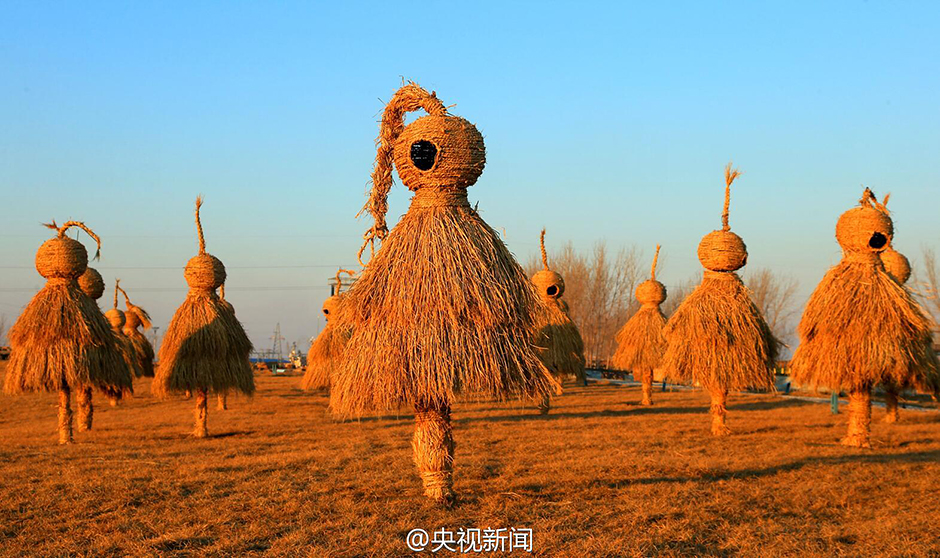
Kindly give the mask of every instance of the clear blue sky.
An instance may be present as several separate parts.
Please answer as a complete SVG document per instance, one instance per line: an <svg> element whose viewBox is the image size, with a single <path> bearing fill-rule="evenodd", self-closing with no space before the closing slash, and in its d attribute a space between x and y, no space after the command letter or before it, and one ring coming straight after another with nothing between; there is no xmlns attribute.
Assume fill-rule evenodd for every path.
<svg viewBox="0 0 940 558"><path fill-rule="evenodd" d="M204 219L208 248L229 267L229 296L257 346L265 346L278 320L288 341L304 341L324 325L318 311L335 266L351 266L367 221L353 218L365 200L380 110L403 78L416 80L481 128L489 151L487 169L469 194L522 262L537 250L538 230L547 225L551 249L571 239L580 248L605 238L612 247L663 245L665 282L680 282L701 270L694 251L701 236L719 226L723 166L731 157L744 172L733 195L731 225L748 243L751 268L768 267L796 276L804 299L840 253L833 236L836 217L858 200L862 183L892 194L897 247L917 260L922 245L940 245L940 104L940 4L929 2L554 3L536 2L225 3L196 2L0 2L0 312L14 317L43 282L31 265L38 245L50 235L38 223L82 219L104 238L100 267L110 287L116 275L163 328L186 293L181 267L196 251L191 211L196 194L205 193ZM392 193L391 222L406 210L409 194L399 186Z"/></svg>

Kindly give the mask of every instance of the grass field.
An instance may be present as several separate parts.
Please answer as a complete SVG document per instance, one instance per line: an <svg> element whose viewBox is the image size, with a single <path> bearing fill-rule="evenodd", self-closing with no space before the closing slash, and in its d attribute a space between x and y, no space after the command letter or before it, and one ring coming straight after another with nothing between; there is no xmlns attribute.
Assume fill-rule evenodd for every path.
<svg viewBox="0 0 940 558"><path fill-rule="evenodd" d="M846 415L832 416L827 406L767 395L731 396L728 420L736 435L717 440L708 435L707 395L693 391L654 393L655 407L640 408L638 389L607 385L569 388L546 417L519 406L491 403L458 405L453 412L457 445L456 487L463 499L452 512L437 508L424 498L411 458L412 417L368 417L358 422L333 422L327 414L327 396L305 394L297 389L298 377L259 376L255 398L231 398L229 411L209 410L210 439L190 439L193 402L177 399L162 402L150 396L148 380L136 383L137 396L114 409L96 397L95 431L76 434L76 445L57 446L55 398L51 395L0 398L0 555L85 555L248 554L335 556L408 555L404 535L413 528L532 528L535 556L722 555L939 555L940 549L940 416L935 412L903 412L900 424L882 425L883 409L874 410L873 450L853 450L838 445Z"/></svg>

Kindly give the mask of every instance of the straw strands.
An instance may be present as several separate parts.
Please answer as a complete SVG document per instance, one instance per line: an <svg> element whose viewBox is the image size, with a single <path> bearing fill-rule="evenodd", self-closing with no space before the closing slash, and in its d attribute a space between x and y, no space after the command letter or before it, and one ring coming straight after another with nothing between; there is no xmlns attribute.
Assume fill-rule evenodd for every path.
<svg viewBox="0 0 940 558"><path fill-rule="evenodd" d="M130 341L138 358L140 377L154 377L154 350L148 339L138 328L142 326L145 330L151 328L151 321L148 313L141 307L132 304L125 290L119 287L119 291L123 294L127 310L125 314L125 323L123 329L124 334Z"/></svg>
<svg viewBox="0 0 940 558"><path fill-rule="evenodd" d="M305 371L301 381L301 389L310 391L328 389L335 369L339 362L351 333L351 329L347 326L339 326L331 317L337 314L343 300L340 292L342 272L354 277L355 271L340 269L336 275L337 293L324 301L322 311L327 321L326 326L311 344L308 353Z"/></svg>

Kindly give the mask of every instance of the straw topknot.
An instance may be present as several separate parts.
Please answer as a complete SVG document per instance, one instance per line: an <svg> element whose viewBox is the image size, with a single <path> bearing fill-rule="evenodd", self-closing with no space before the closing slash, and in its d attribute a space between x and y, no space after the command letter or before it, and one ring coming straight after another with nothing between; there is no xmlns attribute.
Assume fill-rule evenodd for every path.
<svg viewBox="0 0 940 558"><path fill-rule="evenodd" d="M210 390L223 394L232 391L240 391L248 395L254 393L254 378L249 359L251 344L232 307L221 300L216 291L226 281L226 271L221 261L206 252L206 245L200 218L201 196L196 199L195 219L198 239L199 253L188 261L185 270L185 278L190 288L186 299L173 316L160 348L158 367L152 389L157 396L188 392L195 394L197 403L195 437L206 437L207 398Z"/></svg>
<svg viewBox="0 0 940 558"><path fill-rule="evenodd" d="M722 216L722 229L711 232L702 239L698 249L698 256L705 269L702 283L681 303L662 331L668 345L661 362L666 376L680 382L700 384L711 395L712 433L718 436L728 435L730 431L725 423L727 391L749 388L774 390L773 370L778 349L778 343L742 281L735 272L747 263L747 251L743 240L729 229L728 219L731 185L740 173L729 164L725 170L725 198Z"/></svg>
<svg viewBox="0 0 940 558"><path fill-rule="evenodd" d="M665 286L656 279L656 269L661 246L657 245L651 267L650 279L640 284L634 293L641 306L619 331L616 338L618 347L610 362L617 369L631 371L635 380L640 381L642 394L641 405L652 405L652 386L655 370L660 368L666 347L666 342L662 332L667 320L660 307L668 295Z"/></svg>
<svg viewBox="0 0 940 558"><path fill-rule="evenodd" d="M791 377L795 383L849 391L849 431L842 444L870 448L871 388L879 382L901 386L911 383L930 384L940 367L932 347L931 323L926 314L903 287L885 271L880 255L889 248L894 233L893 224L884 202L879 203L870 189L866 188L858 206L843 213L837 221L836 237L843 251L842 261L828 271L809 299L799 326L800 343L791 362Z"/></svg>
<svg viewBox="0 0 940 558"><path fill-rule="evenodd" d="M331 406L337 414L358 414L369 409L394 409L407 404L416 411L415 458L421 472L427 495L442 502L452 502L453 442L450 429L450 404L459 397L503 397L512 394L534 399L559 387L539 361L530 340L536 298L523 272L494 232L469 205L466 190L481 174L486 161L483 137L469 121L449 114L437 96L410 82L397 91L384 110L369 198L363 210L374 218L359 255L377 240L383 241L354 286L344 296L337 318L353 331L331 385ZM391 232L384 221L394 167L405 186L415 192L410 208ZM429 113L404 126L405 114L420 109Z"/></svg>
<svg viewBox="0 0 940 558"><path fill-rule="evenodd" d="M585 367L584 344L578 328L569 317L567 304L561 298L565 289L563 277L549 268L544 239L546 230L543 228L540 235L540 246L543 269L535 273L531 280L541 299L535 311L536 319L534 334L534 342L543 363L559 382L568 377L573 377L582 385L586 384ZM539 412L546 415L550 409L550 395L544 394L538 403Z"/></svg>
<svg viewBox="0 0 940 558"><path fill-rule="evenodd" d="M96 241L100 251L100 239L81 222L69 221L60 227L53 223L46 226L56 231L56 236L43 243L36 254L36 269L47 281L44 287L33 297L10 330L9 337L12 348L5 379L5 391L10 394L37 391L59 392L59 443L70 443L72 439L71 391L86 386L107 389L114 384L115 371L120 370L123 364L108 324L95 302L80 290L77 280L86 270L88 261L87 252L81 243L64 235L71 226L80 228Z"/></svg>
<svg viewBox="0 0 940 558"><path fill-rule="evenodd" d="M350 328L341 325L331 318L337 314L342 303L341 281L341 274L347 274L351 277L355 277L355 272L351 270L339 269L336 274L336 293L325 300L322 308L322 312L327 322L326 326L311 344L308 352L306 369L301 381L301 389L308 390L315 390L328 389L333 375L341 357L351 333Z"/></svg>

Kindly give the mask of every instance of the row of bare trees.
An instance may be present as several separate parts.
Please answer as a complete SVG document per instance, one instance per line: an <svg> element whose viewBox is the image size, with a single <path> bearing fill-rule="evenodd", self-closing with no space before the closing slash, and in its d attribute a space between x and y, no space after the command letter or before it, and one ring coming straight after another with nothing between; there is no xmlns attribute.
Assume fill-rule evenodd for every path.
<svg viewBox="0 0 940 558"><path fill-rule="evenodd" d="M596 365L607 361L616 349L615 335L639 307L634 295L637 285L649 278L649 263L635 247L623 248L613 254L602 240L588 253L577 252L570 242L549 256L550 267L563 276L566 284L564 298L568 303L572 320L578 325L585 343L585 355L589 363ZM773 331L784 343L793 338L793 323L799 311L796 298L799 285L795 279L777 274L767 269L759 269L744 276L756 304L760 307ZM680 283L667 285L668 297L663 306L664 313L669 317L682 301L698 285L699 277L692 277ZM524 267L530 276L542 267L539 257L532 257Z"/></svg>

